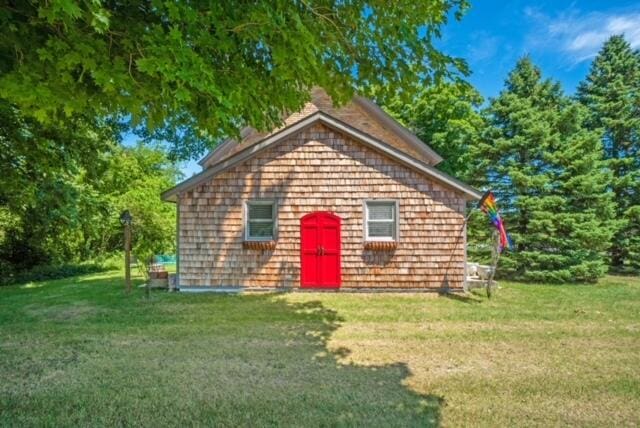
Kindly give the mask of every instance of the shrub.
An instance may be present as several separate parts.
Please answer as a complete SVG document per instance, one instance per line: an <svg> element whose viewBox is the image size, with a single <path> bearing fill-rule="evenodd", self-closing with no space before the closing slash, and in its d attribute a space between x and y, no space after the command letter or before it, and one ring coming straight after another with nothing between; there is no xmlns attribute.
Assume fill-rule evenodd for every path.
<svg viewBox="0 0 640 428"><path fill-rule="evenodd" d="M28 270L19 272L13 272L10 270L4 271L0 279L0 285L6 285L23 283L35 281L40 281L65 278L73 276L105 271L112 267L104 263L89 262L84 263L55 265L42 265L36 266Z"/></svg>

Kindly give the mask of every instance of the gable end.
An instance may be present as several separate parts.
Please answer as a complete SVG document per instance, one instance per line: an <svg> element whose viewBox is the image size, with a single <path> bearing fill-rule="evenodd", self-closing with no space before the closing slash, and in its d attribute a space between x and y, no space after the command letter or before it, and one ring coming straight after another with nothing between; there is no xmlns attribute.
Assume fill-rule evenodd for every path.
<svg viewBox="0 0 640 428"><path fill-rule="evenodd" d="M481 192L449 175L406 154L397 149L322 112L319 111L266 138L259 143L246 148L219 163L184 181L173 188L168 190L161 195L163 200L175 202L180 193L187 191L201 183L214 177L224 171L247 160L274 144L309 127L315 123L319 122L337 131L344 133L393 159L461 192L467 199L478 200L482 196Z"/></svg>

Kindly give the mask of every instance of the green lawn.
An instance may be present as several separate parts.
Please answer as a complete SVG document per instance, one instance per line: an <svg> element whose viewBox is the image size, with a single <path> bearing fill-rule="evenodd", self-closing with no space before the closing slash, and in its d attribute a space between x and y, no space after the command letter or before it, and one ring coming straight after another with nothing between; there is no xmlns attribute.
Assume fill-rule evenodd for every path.
<svg viewBox="0 0 640 428"><path fill-rule="evenodd" d="M114 272L62 280L0 288L0 426L200 425L235 426L354 426L566 425L599 426L640 424L640 279L609 277L597 286L532 286L505 284L490 302L480 293L469 298L450 298L427 295L347 294L225 295L154 292L147 302L141 289L127 297L122 293L121 274Z"/></svg>

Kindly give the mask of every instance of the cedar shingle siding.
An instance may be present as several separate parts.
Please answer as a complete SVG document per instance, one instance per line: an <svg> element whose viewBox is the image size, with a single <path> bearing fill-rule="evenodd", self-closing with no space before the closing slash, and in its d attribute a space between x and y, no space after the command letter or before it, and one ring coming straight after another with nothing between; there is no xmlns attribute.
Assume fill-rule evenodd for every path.
<svg viewBox="0 0 640 428"><path fill-rule="evenodd" d="M342 218L342 288L392 288L397 289L442 288L447 263L454 254L449 269L449 287L463 288L465 234L463 230L465 198L459 191L444 186L349 137L338 133L321 124L315 124L296 135L278 143L246 161L179 195L179 286L201 286L300 287L300 217L315 211L330 211ZM365 249L363 234L364 220L363 201L371 199L397 199L399 206L399 239L395 250L382 252ZM268 250L244 248L244 201L258 199L276 199L278 228L275 250ZM354 123L348 111L338 118L382 139L387 131L372 123ZM411 155L410 149L396 145Z"/></svg>

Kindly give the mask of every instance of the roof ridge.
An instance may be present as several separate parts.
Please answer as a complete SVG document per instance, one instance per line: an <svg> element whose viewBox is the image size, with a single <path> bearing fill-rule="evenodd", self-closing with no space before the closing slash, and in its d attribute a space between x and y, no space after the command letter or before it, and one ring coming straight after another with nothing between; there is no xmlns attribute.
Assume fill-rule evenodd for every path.
<svg viewBox="0 0 640 428"><path fill-rule="evenodd" d="M294 124L315 112L309 113L305 116L305 112L310 104L318 111L322 111L334 117L333 112L338 113L341 108L347 108L348 104L340 108L335 107L331 98L322 88L319 87L312 91L312 98L299 110L291 113L285 117L282 126L278 126L267 132L263 133L259 132L254 138L253 128L249 126L242 128L239 142L233 138L228 138L202 158L198 163L204 168L209 168L243 149L235 148L226 149L233 143L240 145L254 145L267 138L271 135ZM351 104L363 114L375 122L378 127L392 138L398 138L407 147L397 147L399 151L413 153L419 157L423 157L430 165L436 165L443 160L441 156L409 130L401 124L373 101L365 97L355 94L351 100ZM300 113L303 117L287 124L287 121ZM376 138L380 140L387 140L379 134ZM326 100L330 103L330 107L324 104ZM368 133L367 130L362 129L362 132Z"/></svg>
<svg viewBox="0 0 640 428"><path fill-rule="evenodd" d="M178 194L188 190L224 171L254 156L265 149L287 137L303 130L317 122L321 122L329 127L344 133L398 161L446 184L469 196L473 199L480 199L482 193L463 182L417 159L395 147L388 144L320 110L290 125L279 130L253 145L246 147L220 162L215 164L161 194L163 200L170 200Z"/></svg>

